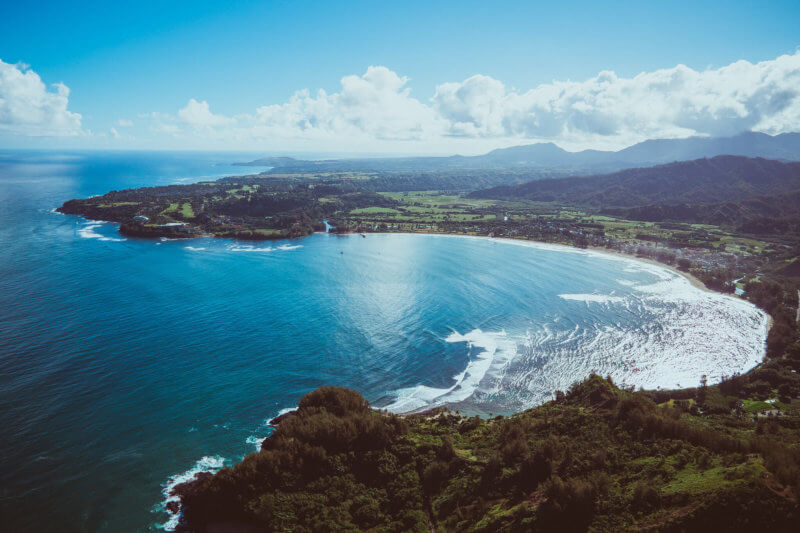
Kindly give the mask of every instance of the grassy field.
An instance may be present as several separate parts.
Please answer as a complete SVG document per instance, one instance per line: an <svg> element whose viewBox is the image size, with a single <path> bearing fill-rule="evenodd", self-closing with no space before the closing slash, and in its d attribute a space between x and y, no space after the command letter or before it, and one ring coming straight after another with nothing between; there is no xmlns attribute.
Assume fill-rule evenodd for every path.
<svg viewBox="0 0 800 533"><path fill-rule="evenodd" d="M391 215L400 214L402 211L395 209L391 208L379 207L370 207L366 208L353 209L350 212L351 215Z"/></svg>
<svg viewBox="0 0 800 533"><path fill-rule="evenodd" d="M139 205L139 202L134 202L131 201L127 202L119 202L103 204L98 204L98 207L106 208L113 207Z"/></svg>
<svg viewBox="0 0 800 533"><path fill-rule="evenodd" d="M575 208L560 208L547 204L525 201L513 202L467 198L443 191L382 192L381 194L399 204L395 208L371 207L351 210L345 217L351 222L375 225L388 221L412 224L434 224L458 222L464 223L498 221L506 219L550 221L554 224L573 224L599 228L609 237L626 241L635 241L641 239L680 243L687 246L707 246L722 251L741 254L759 254L770 246L766 242L731 234L716 226L700 224L659 223L627 220L611 216L586 212Z"/></svg>

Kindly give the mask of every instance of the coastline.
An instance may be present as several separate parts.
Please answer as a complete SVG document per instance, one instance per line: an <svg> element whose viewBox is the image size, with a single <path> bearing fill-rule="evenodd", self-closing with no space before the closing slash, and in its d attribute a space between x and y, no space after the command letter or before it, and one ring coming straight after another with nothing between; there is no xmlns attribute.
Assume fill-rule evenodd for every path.
<svg viewBox="0 0 800 533"><path fill-rule="evenodd" d="M737 302L746 302L760 311L767 318L764 330L764 344L763 351L759 365L767 359L766 345L767 337L774 323L773 317L765 310L738 296L708 288L705 284L689 272L682 271L675 266L666 264L653 259L606 248L593 246L585 248L579 248L559 243L551 243L529 239L502 237L492 237L485 235L458 234L431 232L370 232L369 234L387 235L391 234L424 235L459 238L480 238L509 244L534 248L555 248L565 252L580 253L592 255L606 256L620 260L640 262L669 271L685 279L695 288L707 293L730 298ZM359 235L356 233L348 233L340 235ZM748 372L758 366L754 365Z"/></svg>
<svg viewBox="0 0 800 533"><path fill-rule="evenodd" d="M600 255L630 261L636 261L667 270L687 280L693 287L702 291L731 298L737 301L749 301L735 295L711 289L691 273L681 270L674 265L663 263L653 259L603 247L593 246L581 248L560 243L554 243L523 238L499 237L461 233L445 233L426 231L420 232L404 231L368 232L369 235L389 235L393 234L414 235L424 235L444 237L473 238L479 238L511 244L534 247L557 249L568 252ZM202 238L227 239L243 242L260 242L301 239L317 233L340 236L360 235L356 232L340 233L332 233L328 231L316 231L308 235L293 237L268 237L256 239L247 239L208 233L193 235L181 235L168 237L178 240L190 240ZM120 230L122 223L114 221L92 219L80 214L65 213L58 207L50 211L58 214L76 216L91 222L116 224L118 233L125 236ZM766 339L774 323L773 317L766 311L756 306L766 317L767 321L764 333L765 340L764 353L761 360L766 360ZM163 236L132 236L136 238L156 241Z"/></svg>
<svg viewBox="0 0 800 533"><path fill-rule="evenodd" d="M583 255L598 256L623 262L642 262L656 268L663 268L687 280L693 288L712 294L730 297L739 302L751 303L734 295L722 293L708 288L692 275L651 259L598 247L584 249L558 243L550 243L526 239L501 238L479 235L407 232L371 232L366 235L421 235L457 238L475 237L496 241L502 244L574 253ZM171 476L163 492L164 497L163 504L168 516L168 520L165 525L177 524L181 511L179 496L172 492L179 481L191 479L200 472L216 472L222 462L220 456L210 455L200 458L188 471ZM401 417L417 415L434 418L443 409L458 409L452 403L447 402L439 405L428 405L392 412ZM281 409L276 414L268 416L266 425L272 428L291 416L290 412L295 410L297 406ZM256 447L256 451L261 450L261 444L271 430L253 432L246 442ZM338 233L314 232L338 237L361 238L358 233ZM384 413L390 412L386 406L377 407L373 406L373 410ZM768 319L766 334L771 326L772 320L769 314L759 309ZM669 390L680 390L693 387L670 387ZM477 410L473 414L486 416L485 412ZM515 414L528 409L514 409ZM233 243L241 239L230 238ZM754 365L747 372L758 366ZM171 503L172 507L165 507ZM462 406L461 412L465 413Z"/></svg>
<svg viewBox="0 0 800 533"><path fill-rule="evenodd" d="M597 251L600 253L622 257L628 259L632 259L646 263L669 270L685 278L695 287L703 291L733 298L737 300L749 301L730 293L725 293L708 288L705 284L689 272L683 271L673 265L669 265L652 259L625 253L600 247L591 247L590 249ZM765 344L766 338L774 323L773 317L766 311L756 306L767 317L767 323L765 331ZM766 360L766 348L763 360Z"/></svg>
<svg viewBox="0 0 800 533"><path fill-rule="evenodd" d="M368 232L367 235L389 235L393 234L412 235L422 235L457 238L479 238L513 245L544 249L554 249L566 252L600 256L620 260L634 262L640 262L653 267L660 268L679 276L684 279L694 288L704 292L733 299L737 302L745 302L753 306L766 317L766 323L764 327L764 344L759 364L763 363L767 358L766 341L775 321L769 313L753 304L744 298L731 294L708 288L705 284L689 272L682 271L675 266L660 262L654 259L627 253L603 247L592 246L585 248L580 248L560 243L553 243L523 238L498 237L460 233L444 233L427 231L423 232L393 232ZM187 241L200 238L228 239L232 241L249 242L277 241L301 239L317 233L338 236L357 236L361 234L355 232L341 233L333 233L326 231L316 231L310 234L298 237L288 237L257 239L242 239L235 237L208 234L181 236L177 239ZM90 222L117 224L117 232L122 223L112 221L94 220L81 215L71 215L79 217ZM155 241L161 237L145 236L141 239ZM52 211L61 214L71 214L60 212L57 208ZM753 370L757 365L747 371Z"/></svg>
<svg viewBox="0 0 800 533"><path fill-rule="evenodd" d="M427 231L421 232L400 231L390 232L368 232L369 235L389 235L393 234L414 235L424 235L444 237L469 238L478 238L501 242L508 244L542 248L559 249L566 252L589 254L594 254L623 260L640 262L669 271L685 279L695 288L705 292L730 298L738 301L751 302L734 294L726 293L709 288L690 272L682 271L675 266L660 262L654 259L607 248L595 246L580 248L560 243L553 243L523 238L499 237L461 233L444 233ZM227 239L243 242L260 242L301 239L317 233L340 236L360 235L356 232L340 233L332 233L328 231L316 231L311 234L297 237L269 237L261 239L245 239L208 233L196 235L181 235L173 238L186 241L202 238ZM766 340L775 320L767 311L754 306L767 317L764 332L764 350L761 358L762 362L766 360ZM120 230L122 223L113 221L91 219L83 215L75 215L61 211L55 207L51 212L70 215L79 217L90 222L96 222L117 224L117 232L124 235ZM133 236L136 238L156 240L162 238L158 236Z"/></svg>
<svg viewBox="0 0 800 533"><path fill-rule="evenodd" d="M656 260L603 247L591 246L584 248L580 248L560 243L554 243L521 238L501 237L493 237L486 235L460 234L431 232L370 232L366 235L388 235L395 234L418 235L425 235L445 237L457 237L486 239L499 242L536 247L550 247L577 253L585 253L611 256L622 259L642 262L671 271L687 279L693 286L706 292L732 297L738 300L744 300L733 295L708 288L703 282L690 273L679 269L675 266L660 262ZM356 233L347 233L339 235L356 235Z"/></svg>

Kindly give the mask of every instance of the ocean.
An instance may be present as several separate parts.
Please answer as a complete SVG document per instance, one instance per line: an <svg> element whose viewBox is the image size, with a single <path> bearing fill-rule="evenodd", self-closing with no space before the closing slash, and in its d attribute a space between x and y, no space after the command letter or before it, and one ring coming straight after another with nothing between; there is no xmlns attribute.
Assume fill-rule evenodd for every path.
<svg viewBox="0 0 800 533"><path fill-rule="evenodd" d="M235 461L254 450L270 431L267 421L320 385L342 385L358 390L377 407L402 412L445 404L466 413L507 414L542 402L594 371L628 385L655 387L696 386L704 373L712 380L753 367L763 356L767 317L745 301L700 290L672 271L629 259L559 247L470 237L390 234L343 236L316 234L299 240L253 243L207 238L188 241L155 241L124 238L114 226L53 212L64 200L132 187L189 182L252 171L231 163L254 158L254 154L0 151L0 458L0 520L7 531L115 532L164 530L176 520L165 511L166 491L176 482Z"/></svg>

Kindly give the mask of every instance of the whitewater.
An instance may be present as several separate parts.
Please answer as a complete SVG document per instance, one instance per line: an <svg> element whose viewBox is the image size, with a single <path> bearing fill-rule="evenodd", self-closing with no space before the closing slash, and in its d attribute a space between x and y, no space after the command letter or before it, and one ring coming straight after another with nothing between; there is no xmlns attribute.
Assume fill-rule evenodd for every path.
<svg viewBox="0 0 800 533"><path fill-rule="evenodd" d="M464 342L471 357L464 370L453 376L453 386L441 388L419 385L398 390L394 401L383 407L397 413L418 411L440 406L479 412L509 413L533 407L553 398L554 391L566 390L571 384L593 373L610 377L619 384L649 389L690 387L698 385L703 375L713 382L750 369L763 359L770 318L766 313L740 298L699 288L684 276L667 268L619 255L519 240L493 239L499 243L539 249L558 249L563 252L595 256L619 262L622 272L651 274L654 279L640 283L617 279L620 285L631 288L632 292L624 296L608 293L558 294L560 298L593 313L646 315L653 317L635 327L623 322L602 325L558 327L559 323L570 322L568 317L556 317L553 323L543 323L523 334L510 335L505 331L483 331L478 328L464 334L454 332L446 338L447 342Z"/></svg>

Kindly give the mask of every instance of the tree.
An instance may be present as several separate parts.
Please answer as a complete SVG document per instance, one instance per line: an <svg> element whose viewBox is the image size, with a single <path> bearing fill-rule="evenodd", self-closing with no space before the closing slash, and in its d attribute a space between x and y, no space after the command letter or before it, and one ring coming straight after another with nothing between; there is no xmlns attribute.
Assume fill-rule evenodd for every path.
<svg viewBox="0 0 800 533"><path fill-rule="evenodd" d="M707 391L708 393L707 384L707 375L703 374L700 380L700 386L697 392L697 402L700 404L705 404L707 397Z"/></svg>

